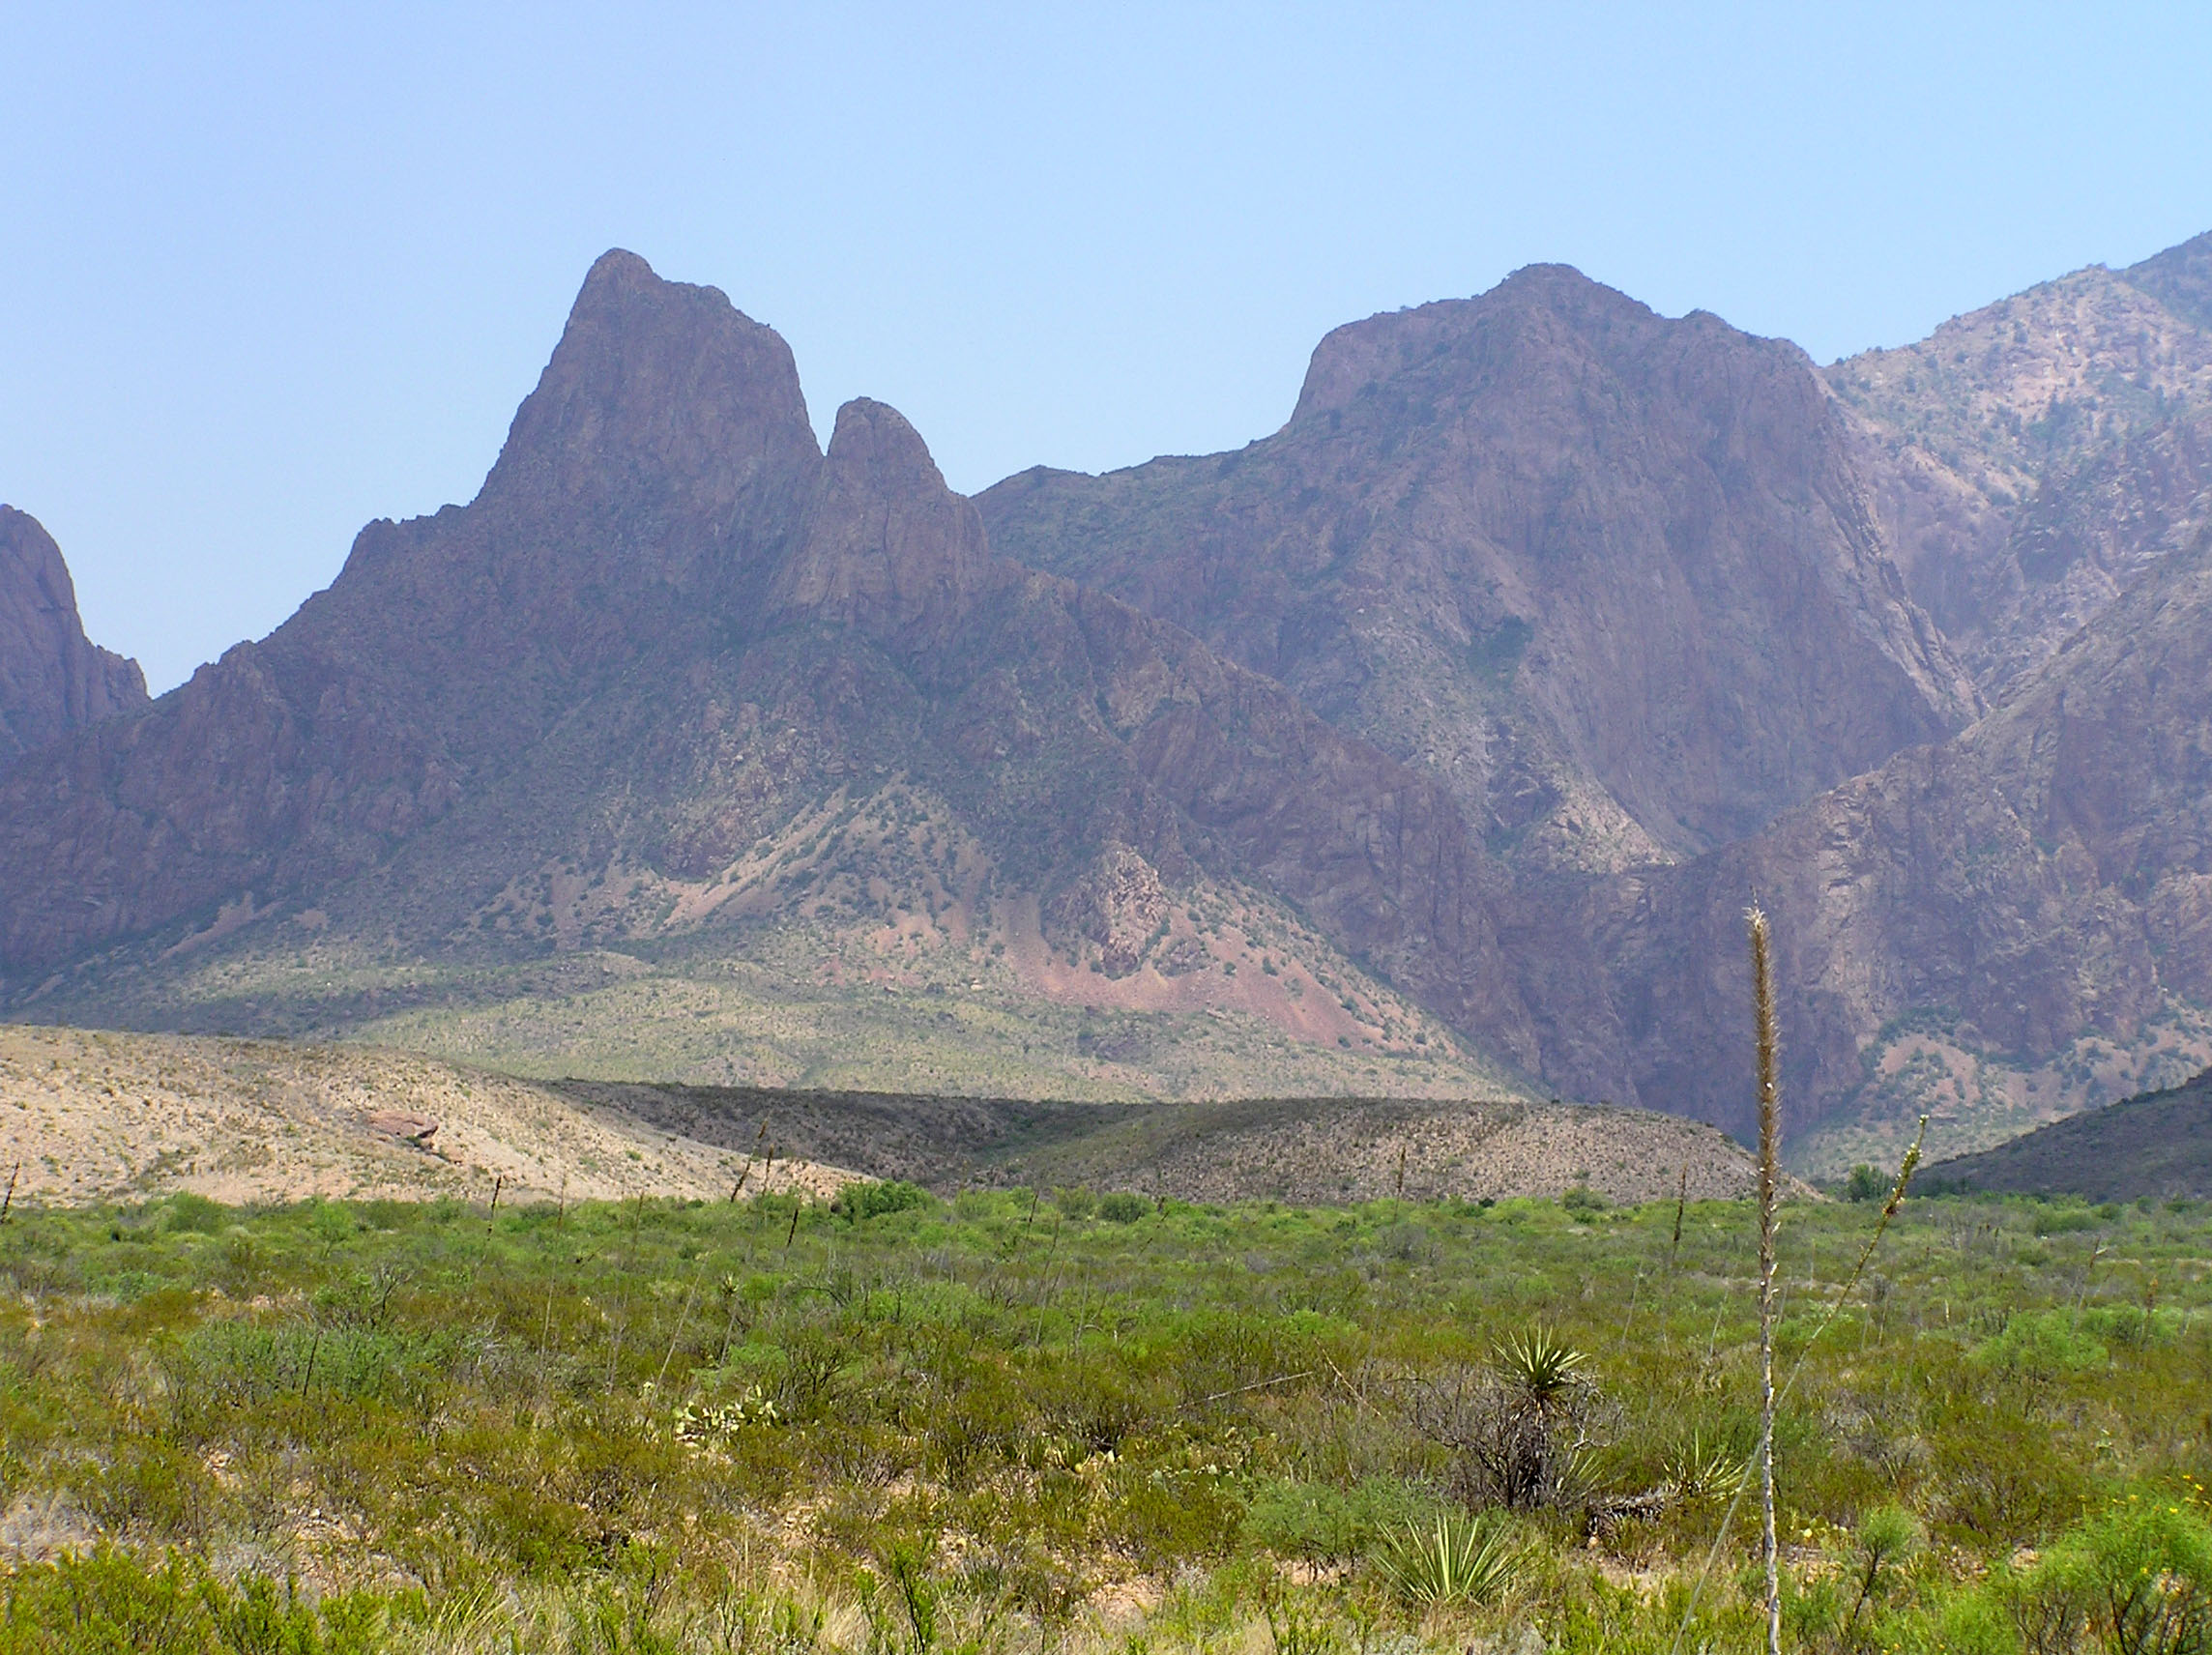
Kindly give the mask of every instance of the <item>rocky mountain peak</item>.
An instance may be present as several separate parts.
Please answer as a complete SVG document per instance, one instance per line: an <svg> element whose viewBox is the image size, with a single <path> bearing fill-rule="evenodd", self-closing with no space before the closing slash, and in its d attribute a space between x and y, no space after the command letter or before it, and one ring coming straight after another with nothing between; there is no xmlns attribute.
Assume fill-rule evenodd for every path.
<svg viewBox="0 0 2212 1655"><path fill-rule="evenodd" d="M919 434L895 409L862 397L840 408L802 545L776 582L776 610L854 625L874 635L932 639L960 618L993 571L982 522L973 503L948 488Z"/></svg>
<svg viewBox="0 0 2212 1655"><path fill-rule="evenodd" d="M1408 370L1456 359L1454 378L1465 378L1471 392L1485 365L1476 342L1495 330L1548 332L1536 318L1548 317L1570 330L1621 321L1655 320L1650 309L1563 263L1526 266L1478 298L1443 301L1377 315L1332 330L1315 349L1294 416L1294 422L1347 410L1363 394L1372 394Z"/></svg>
<svg viewBox="0 0 2212 1655"><path fill-rule="evenodd" d="M135 662L92 644L85 635L77 611L73 582L57 545L34 516L0 504L0 766L18 753L44 745L74 729L109 716L143 709L148 699L142 672Z"/></svg>
<svg viewBox="0 0 2212 1655"><path fill-rule="evenodd" d="M718 289L663 280L641 258L618 248L593 265L538 385L521 406L479 501L538 516L680 514L695 520L724 518L766 481L806 471L819 457L792 353L779 334L741 313Z"/></svg>

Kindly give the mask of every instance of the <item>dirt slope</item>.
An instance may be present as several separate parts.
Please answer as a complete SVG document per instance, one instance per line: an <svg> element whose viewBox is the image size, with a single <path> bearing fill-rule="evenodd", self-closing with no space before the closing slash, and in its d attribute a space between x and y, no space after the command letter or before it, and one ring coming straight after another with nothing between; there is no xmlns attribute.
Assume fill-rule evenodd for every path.
<svg viewBox="0 0 2212 1655"><path fill-rule="evenodd" d="M495 1177L504 1179L505 1199L726 1196L745 1157L649 1126L614 1108L582 1103L532 1083L408 1055L360 1048L298 1046L273 1041L0 1026L0 1180L17 1167L17 1203L152 1197L183 1189L233 1203L325 1196L361 1198L489 1197ZM772 1187L831 1192L853 1175L793 1159L775 1167ZM437 1127L421 1146L409 1137L432 1120Z"/></svg>

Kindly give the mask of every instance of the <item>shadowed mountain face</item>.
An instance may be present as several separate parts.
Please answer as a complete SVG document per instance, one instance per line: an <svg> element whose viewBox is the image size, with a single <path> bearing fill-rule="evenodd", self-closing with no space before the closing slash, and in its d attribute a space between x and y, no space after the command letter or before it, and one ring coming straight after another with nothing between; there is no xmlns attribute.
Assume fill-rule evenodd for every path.
<svg viewBox="0 0 2212 1655"><path fill-rule="evenodd" d="M1843 360L1826 376L1858 418L1877 510L1911 592L1945 630L1988 695L1997 696L2101 611L2151 562L2198 542L2212 528L2212 232L2119 272L2094 266L1950 321L1921 343Z"/></svg>
<svg viewBox="0 0 2212 1655"><path fill-rule="evenodd" d="M978 499L999 551L1110 591L1281 681L1332 721L1434 776L1462 801L1496 854L1522 869L1605 871L1693 855L1755 832L1785 809L1910 745L1948 736L1977 711L1974 692L1884 553L1846 424L1799 350L1737 333L1707 314L1672 322L1565 268L1537 266L1474 301L1432 305L1338 329L1317 349L1296 410L1283 431L1230 455L1164 459L1099 479L1038 470L1007 479Z"/></svg>
<svg viewBox="0 0 2212 1655"><path fill-rule="evenodd" d="M1929 1169L1928 1181L1937 1187L2081 1197L2091 1201L2204 1200L2212 1196L2212 1071L2179 1087L2136 1096L2043 1127L1992 1149L1939 1163Z"/></svg>
<svg viewBox="0 0 2212 1655"><path fill-rule="evenodd" d="M20 753L45 745L72 731L105 718L141 710L148 704L143 676L136 663L90 643L78 616L73 583L57 546L34 517L0 505L0 769Z"/></svg>

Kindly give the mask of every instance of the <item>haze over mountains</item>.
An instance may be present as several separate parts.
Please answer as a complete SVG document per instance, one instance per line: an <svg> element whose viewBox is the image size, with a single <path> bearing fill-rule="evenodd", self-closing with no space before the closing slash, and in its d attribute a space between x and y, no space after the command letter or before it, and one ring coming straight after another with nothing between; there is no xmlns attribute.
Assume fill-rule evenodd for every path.
<svg viewBox="0 0 2212 1655"><path fill-rule="evenodd" d="M1367 319L1324 339L1284 429L1230 455L1166 458L1101 478L1031 471L968 501L946 490L918 434L883 404L849 403L821 451L784 342L709 289L665 282L627 253L601 258L476 501L362 533L340 577L268 639L240 646L149 708L133 669L84 642L52 542L21 512L0 513L0 983L15 1019L370 1037L542 1073L1088 1095L1547 1090L1744 1124L1740 909L1756 893L1779 917L1791 1097L1808 1164L1877 1148L1923 1105L1948 1147L1968 1148L2212 1057L2212 235L2124 272L2084 271L1949 324L1920 345L1819 367L1702 313L1672 321L1560 266L1526 269L1484 296Z"/></svg>

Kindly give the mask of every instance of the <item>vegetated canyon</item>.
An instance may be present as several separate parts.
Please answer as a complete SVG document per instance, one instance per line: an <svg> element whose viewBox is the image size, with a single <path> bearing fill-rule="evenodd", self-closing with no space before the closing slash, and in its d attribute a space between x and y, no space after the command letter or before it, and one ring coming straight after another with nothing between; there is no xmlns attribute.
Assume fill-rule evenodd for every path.
<svg viewBox="0 0 2212 1655"><path fill-rule="evenodd" d="M150 702L135 667L85 639L59 550L29 514L0 509L0 997L15 1022L364 1040L550 1078L815 1086L1087 1099L1336 1094L1579 1098L1662 1110L1743 1132L1751 1100L1740 914L1755 897L1776 915L1794 1154L1816 1172L1894 1147L1927 1111L1936 1150L1973 1149L2212 1060L2212 234L2123 271L2084 270L1948 323L1924 342L1828 365L1701 312L1672 320L1565 267L1529 267L1479 297L1367 318L1323 339L1285 426L1231 454L1165 457L1101 478L1036 469L964 499L895 410L858 399L818 444L790 350L713 289L666 281L626 251L601 257L474 502L362 530L339 576L283 624Z"/></svg>

